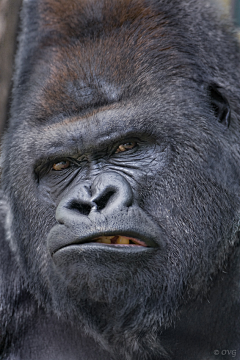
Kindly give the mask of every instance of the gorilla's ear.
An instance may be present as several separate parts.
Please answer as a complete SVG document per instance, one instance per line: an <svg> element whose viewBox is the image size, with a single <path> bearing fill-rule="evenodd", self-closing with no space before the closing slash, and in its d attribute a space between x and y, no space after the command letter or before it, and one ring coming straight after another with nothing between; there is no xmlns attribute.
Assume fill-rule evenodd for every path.
<svg viewBox="0 0 240 360"><path fill-rule="evenodd" d="M219 90L219 86L215 84L211 84L208 90L209 90L211 105L214 111L216 117L219 123L223 124L225 127L229 127L231 118L231 111L229 103L227 99Z"/></svg>

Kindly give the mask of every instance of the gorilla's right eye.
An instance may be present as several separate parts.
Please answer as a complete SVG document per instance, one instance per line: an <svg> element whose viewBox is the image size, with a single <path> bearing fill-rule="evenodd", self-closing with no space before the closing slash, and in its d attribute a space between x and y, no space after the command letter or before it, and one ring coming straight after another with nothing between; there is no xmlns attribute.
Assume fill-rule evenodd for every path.
<svg viewBox="0 0 240 360"><path fill-rule="evenodd" d="M53 164L52 169L56 171L60 171L69 167L70 166L70 162L68 161L60 161L62 162L55 163Z"/></svg>

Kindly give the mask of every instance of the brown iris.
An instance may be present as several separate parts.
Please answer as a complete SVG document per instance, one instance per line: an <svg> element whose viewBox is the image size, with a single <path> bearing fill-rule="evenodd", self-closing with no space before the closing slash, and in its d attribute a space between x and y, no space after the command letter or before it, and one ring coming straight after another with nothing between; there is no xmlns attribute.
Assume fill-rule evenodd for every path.
<svg viewBox="0 0 240 360"><path fill-rule="evenodd" d="M60 171L69 167L70 163L69 161L60 161L62 162L54 163L54 164L52 168L52 169L56 171Z"/></svg>
<svg viewBox="0 0 240 360"><path fill-rule="evenodd" d="M127 142L129 143L121 144L116 151L116 153L124 152L132 149L136 146L136 142Z"/></svg>

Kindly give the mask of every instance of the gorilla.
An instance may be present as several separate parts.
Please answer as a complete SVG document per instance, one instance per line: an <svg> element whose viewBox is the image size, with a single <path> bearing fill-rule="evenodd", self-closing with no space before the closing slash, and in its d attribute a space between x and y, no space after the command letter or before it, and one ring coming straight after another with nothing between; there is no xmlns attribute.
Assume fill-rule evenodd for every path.
<svg viewBox="0 0 240 360"><path fill-rule="evenodd" d="M2 141L1 159L0 292L0 360L206 360L240 358L240 253L239 240L240 218L240 49L236 32L222 10L209 0L24 0L15 66L9 125Z"/></svg>

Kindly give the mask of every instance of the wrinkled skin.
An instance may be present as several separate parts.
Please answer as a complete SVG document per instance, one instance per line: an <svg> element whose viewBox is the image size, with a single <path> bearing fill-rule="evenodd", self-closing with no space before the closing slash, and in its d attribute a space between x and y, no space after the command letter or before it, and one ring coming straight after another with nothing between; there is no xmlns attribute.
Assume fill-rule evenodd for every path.
<svg viewBox="0 0 240 360"><path fill-rule="evenodd" d="M215 359L214 351L219 350L219 359L227 356L221 351L228 349L230 356L240 359L239 284L240 136L240 117L239 47L222 15L204 1L200 5L190 0L178 0L174 5L166 0L83 1L77 0L26 0L22 12L22 29L16 63L10 124L3 140L2 180L0 274L2 284L0 313L3 320L0 329L0 353L3 359L45 360L50 359L89 360L93 359L166 360Z"/></svg>

